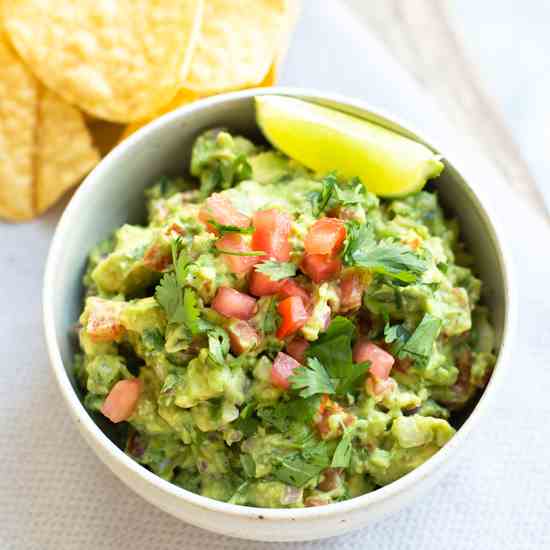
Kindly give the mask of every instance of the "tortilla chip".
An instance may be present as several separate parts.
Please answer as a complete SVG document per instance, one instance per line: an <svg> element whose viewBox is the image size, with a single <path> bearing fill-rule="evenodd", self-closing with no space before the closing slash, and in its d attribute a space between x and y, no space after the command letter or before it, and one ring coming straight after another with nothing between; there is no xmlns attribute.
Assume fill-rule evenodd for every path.
<svg viewBox="0 0 550 550"><path fill-rule="evenodd" d="M76 184L99 160L99 154L92 146L90 137L81 112L41 85L25 66L15 52L0 29L0 217L13 221L20 221L33 218L51 205L70 187Z"/></svg>
<svg viewBox="0 0 550 550"><path fill-rule="evenodd" d="M33 216L33 156L38 104L38 82L20 61L0 28L0 216L13 221L28 219Z"/></svg>
<svg viewBox="0 0 550 550"><path fill-rule="evenodd" d="M46 86L69 102L97 117L116 122L128 122L141 119L157 111L175 96L185 67L189 62L198 34L197 17L201 16L203 0L81 0L72 3L65 0L11 0L3 5L6 30L17 52L34 73Z"/></svg>
<svg viewBox="0 0 550 550"><path fill-rule="evenodd" d="M36 214L40 214L56 202L67 190L75 185L96 165L100 158L97 150L93 147L91 137L85 124L82 113L52 92L44 88L40 98L38 125L36 136L35 206Z"/></svg>
<svg viewBox="0 0 550 550"><path fill-rule="evenodd" d="M210 95L225 91L257 86L264 80L276 55L282 30L284 26L288 0L205 0L204 12L200 36L191 63L191 67L187 76L182 83L182 88L203 95Z"/></svg>

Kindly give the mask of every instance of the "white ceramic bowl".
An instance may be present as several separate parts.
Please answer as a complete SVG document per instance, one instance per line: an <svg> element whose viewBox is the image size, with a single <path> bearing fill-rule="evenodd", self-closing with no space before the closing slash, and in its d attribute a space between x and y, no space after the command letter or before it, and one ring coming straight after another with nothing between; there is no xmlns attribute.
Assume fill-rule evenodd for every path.
<svg viewBox="0 0 550 550"><path fill-rule="evenodd" d="M59 222L49 255L45 275L43 300L45 333L53 371L70 412L84 437L102 461L133 490L158 507L187 522L218 533L250 539L277 541L316 539L335 535L370 524L386 514L401 508L416 498L440 478L445 466L457 455L468 434L477 424L491 397L496 393L507 359L513 310L509 277L506 260L487 204L483 204L463 177L456 160L446 157L445 153L396 121L373 110L362 102L308 90L273 88L232 93L198 101L166 115L143 128L112 151L85 180L73 197ZM124 454L94 422L84 408L75 390L72 375L72 349L68 332L79 316L82 300L81 278L90 247L125 222L144 221L143 190L162 175L184 173L188 167L192 142L201 131L213 127L222 127L254 137L260 137L255 122L253 101L254 95L270 93L287 95L329 105L383 125L426 144L444 156L446 168L438 186L441 200L450 213L458 216L466 242L476 258L476 264L484 282L485 300L491 309L497 336L499 359L491 379L480 400L451 441L423 465L394 483L360 497L327 506L301 509L264 509L232 505L196 495L159 478Z"/></svg>

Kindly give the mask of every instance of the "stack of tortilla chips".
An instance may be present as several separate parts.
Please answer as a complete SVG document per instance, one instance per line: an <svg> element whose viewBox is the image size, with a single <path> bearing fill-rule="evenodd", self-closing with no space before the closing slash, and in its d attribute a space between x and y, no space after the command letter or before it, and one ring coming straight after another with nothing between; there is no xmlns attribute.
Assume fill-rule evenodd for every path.
<svg viewBox="0 0 550 550"><path fill-rule="evenodd" d="M298 13L298 0L78 0L0 0L0 217L13 221L27 220L38 216L53 204L70 188L75 186L118 141L153 119L190 101L228 91L274 84Z"/></svg>

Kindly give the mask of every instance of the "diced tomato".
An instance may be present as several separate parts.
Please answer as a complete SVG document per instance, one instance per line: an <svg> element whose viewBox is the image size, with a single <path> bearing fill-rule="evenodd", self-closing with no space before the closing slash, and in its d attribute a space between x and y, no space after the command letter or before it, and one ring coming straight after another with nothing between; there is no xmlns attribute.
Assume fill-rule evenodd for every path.
<svg viewBox="0 0 550 550"><path fill-rule="evenodd" d="M353 351L353 361L356 363L362 363L368 361L371 363L369 373L374 377L381 380L385 380L388 378L395 361L394 357L392 355L375 344L365 339L359 339L355 345Z"/></svg>
<svg viewBox="0 0 550 550"><path fill-rule="evenodd" d="M252 246L254 250L265 251L267 258L273 258L279 261L288 261L290 258L291 247L289 240L292 218L286 213L273 209L255 212L253 219L253 225L255 230L252 236Z"/></svg>
<svg viewBox="0 0 550 550"><path fill-rule="evenodd" d="M274 281L263 273L254 270L250 275L249 286L249 292L253 295L259 297L273 295L278 293L283 285L283 281Z"/></svg>
<svg viewBox="0 0 550 550"><path fill-rule="evenodd" d="M214 310L227 317L244 320L248 320L254 315L256 307L256 300L250 296L228 287L221 287L218 291L211 305Z"/></svg>
<svg viewBox="0 0 550 550"><path fill-rule="evenodd" d="M306 322L308 318L308 314L304 306L302 299L298 296L291 296L281 301L278 305L277 309L282 318L282 322L276 334L277 337L281 339L291 334L303 326Z"/></svg>
<svg viewBox="0 0 550 550"><path fill-rule="evenodd" d="M113 387L107 396L100 410L108 418L115 423L127 420L133 413L138 402L141 390L141 382L139 379L119 380Z"/></svg>
<svg viewBox="0 0 550 550"><path fill-rule="evenodd" d="M286 345L286 352L300 363L304 363L305 359L305 355L306 351L309 346L309 342L303 338L298 337L294 339Z"/></svg>
<svg viewBox="0 0 550 550"><path fill-rule="evenodd" d="M255 329L246 322L247 321L238 320L231 322L227 329L230 340L231 350L237 355L247 352L257 346L259 342L259 336Z"/></svg>
<svg viewBox="0 0 550 550"><path fill-rule="evenodd" d="M355 309L361 306L364 286L359 275L355 273L349 273L342 278L340 286L340 294L341 300L340 307L340 311L344 312Z"/></svg>
<svg viewBox="0 0 550 550"><path fill-rule="evenodd" d="M271 381L273 385L282 389L288 389L290 385L288 378L293 374L294 369L301 366L296 360L283 352L279 352L275 358L271 370Z"/></svg>
<svg viewBox="0 0 550 550"><path fill-rule="evenodd" d="M343 221L336 218L325 217L315 222L310 228L306 236L304 243L305 250L309 254L326 254L333 255L339 252L346 237L346 229Z"/></svg>
<svg viewBox="0 0 550 550"><path fill-rule="evenodd" d="M310 296L306 290L304 289L292 279L287 279L282 281L282 285L279 291L280 297L287 298L291 296L299 296L303 301L305 306L309 305L310 300Z"/></svg>
<svg viewBox="0 0 550 550"><path fill-rule="evenodd" d="M86 330L91 339L97 342L118 340L123 334L125 329L121 322L121 314L124 307L124 302L114 301L93 297L88 299L86 304L89 314L86 326Z"/></svg>
<svg viewBox="0 0 550 550"><path fill-rule="evenodd" d="M302 271L312 279L317 284L335 277L341 271L342 265L341 260L328 255L316 254L306 254L303 259L300 267Z"/></svg>
<svg viewBox="0 0 550 550"><path fill-rule="evenodd" d="M163 249L158 243L153 243L146 251L143 258L143 262L146 267L153 271L160 272L164 271L172 262L172 256L170 250Z"/></svg>
<svg viewBox="0 0 550 550"><path fill-rule="evenodd" d="M217 249L232 252L251 252L250 246L242 234L235 233L227 233L217 240L215 245ZM237 274L247 273L259 260L259 256L242 256L226 254L221 254L220 256L226 264L230 271Z"/></svg>
<svg viewBox="0 0 550 550"><path fill-rule="evenodd" d="M199 220L206 224L209 231L216 233L218 232L208 222L213 219L217 224L234 226L242 228L246 228L250 226L250 218L237 210L229 199L218 193L215 193L208 198L205 204L201 209L199 213Z"/></svg>

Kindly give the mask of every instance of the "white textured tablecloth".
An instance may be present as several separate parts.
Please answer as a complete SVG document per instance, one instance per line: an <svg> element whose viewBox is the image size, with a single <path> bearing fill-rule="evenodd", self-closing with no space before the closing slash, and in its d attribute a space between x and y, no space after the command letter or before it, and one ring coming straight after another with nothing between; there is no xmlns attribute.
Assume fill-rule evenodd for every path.
<svg viewBox="0 0 550 550"><path fill-rule="evenodd" d="M251 542L217 536L182 523L151 506L129 490L102 465L81 438L68 415L49 369L41 322L41 280L46 254L61 208L31 224L19 226L0 225L0 293L1 299L0 336L0 550L202 549L307 548L350 550L365 548L409 550L471 550L550 549L550 301L550 230L546 224L522 205L480 160L479 169L486 191L492 195L506 226L516 268L521 307L514 361L500 394L468 444L468 449L443 482L414 505L368 529L326 541L278 545ZM283 78L283 84L315 87L359 97L398 113L442 139L450 140L458 130L450 128L408 77L386 55L375 41L335 2L306 2ZM478 162L473 151L472 163Z"/></svg>

